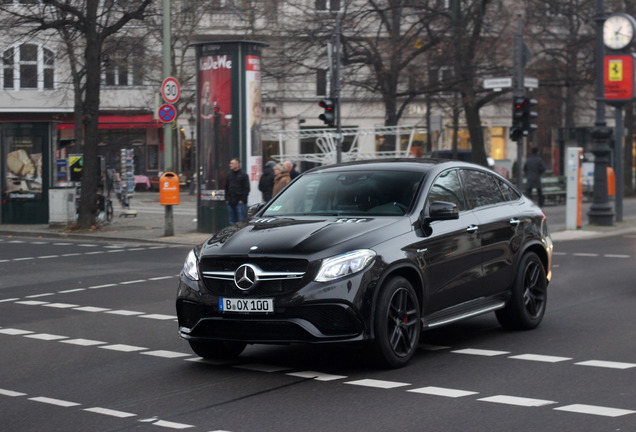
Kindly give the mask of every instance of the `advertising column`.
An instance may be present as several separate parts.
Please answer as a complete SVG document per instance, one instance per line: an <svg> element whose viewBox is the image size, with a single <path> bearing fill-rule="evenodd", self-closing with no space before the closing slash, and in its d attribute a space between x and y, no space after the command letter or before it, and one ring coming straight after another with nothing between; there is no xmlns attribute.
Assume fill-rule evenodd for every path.
<svg viewBox="0 0 636 432"><path fill-rule="evenodd" d="M261 115L260 50L265 44L260 42L240 41L217 41L197 44L197 98L198 114L197 119L198 149L197 153L198 201L197 228L199 232L217 232L228 225L227 207L225 193L225 183L231 159L238 158L241 163L241 169L249 175L251 185L247 205L257 204L260 199L257 186L262 168L262 148L260 134Z"/></svg>

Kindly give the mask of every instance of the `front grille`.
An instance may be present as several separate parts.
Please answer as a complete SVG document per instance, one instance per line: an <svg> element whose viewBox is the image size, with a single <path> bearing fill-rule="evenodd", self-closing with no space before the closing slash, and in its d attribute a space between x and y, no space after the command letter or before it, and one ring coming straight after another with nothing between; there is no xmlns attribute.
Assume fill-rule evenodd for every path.
<svg viewBox="0 0 636 432"><path fill-rule="evenodd" d="M220 296L243 296L247 294L251 296L274 296L296 291L306 284L305 276L309 266L308 260L259 258L255 259L223 258L203 258L200 263L201 272L204 276L203 280L206 287L210 292ZM242 264L249 264L258 268L264 272L281 274L280 277L269 280L260 280L253 288L246 290L239 289L235 284L233 278L235 272Z"/></svg>

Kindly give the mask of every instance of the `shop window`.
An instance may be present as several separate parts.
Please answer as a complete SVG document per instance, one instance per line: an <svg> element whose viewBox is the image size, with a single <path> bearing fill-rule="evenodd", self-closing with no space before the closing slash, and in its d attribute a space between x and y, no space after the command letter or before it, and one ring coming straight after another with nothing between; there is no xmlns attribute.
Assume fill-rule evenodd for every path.
<svg viewBox="0 0 636 432"><path fill-rule="evenodd" d="M3 74L2 84L4 89L34 89L41 90L54 88L54 74L55 58L53 52L36 44L23 44L17 47L12 47L5 50L2 55L2 60L3 64L2 68Z"/></svg>

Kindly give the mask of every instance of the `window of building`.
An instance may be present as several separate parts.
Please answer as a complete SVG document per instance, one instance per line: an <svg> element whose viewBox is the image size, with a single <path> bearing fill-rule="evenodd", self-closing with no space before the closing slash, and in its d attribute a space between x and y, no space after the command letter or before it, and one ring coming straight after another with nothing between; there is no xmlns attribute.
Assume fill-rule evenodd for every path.
<svg viewBox="0 0 636 432"><path fill-rule="evenodd" d="M107 86L117 86L121 87L132 86L138 86L143 84L144 65L143 48L143 44L140 40L132 39L122 40L117 41L109 46L105 51L103 59L104 72L103 83Z"/></svg>
<svg viewBox="0 0 636 432"><path fill-rule="evenodd" d="M41 90L54 88L54 74L55 58L53 52L37 44L23 44L19 46L6 49L2 54L2 66L3 76L2 83L4 89L34 89Z"/></svg>
<svg viewBox="0 0 636 432"><path fill-rule="evenodd" d="M506 128L502 127L492 127L490 131L491 132L490 147L490 155L493 159L498 160L506 159L506 141L505 132Z"/></svg>

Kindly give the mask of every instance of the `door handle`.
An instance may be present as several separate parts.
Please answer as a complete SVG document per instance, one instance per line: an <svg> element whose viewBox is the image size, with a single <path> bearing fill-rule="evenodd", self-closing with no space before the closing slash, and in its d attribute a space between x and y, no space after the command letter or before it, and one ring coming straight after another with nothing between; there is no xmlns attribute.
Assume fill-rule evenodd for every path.
<svg viewBox="0 0 636 432"><path fill-rule="evenodd" d="M511 218L513 219L510 219L509 223L514 226L515 226L519 225L520 221L520 220L516 218Z"/></svg>
<svg viewBox="0 0 636 432"><path fill-rule="evenodd" d="M467 227L466 231L470 233L474 233L477 232L478 228L478 226L474 225L469 225L471 226Z"/></svg>

